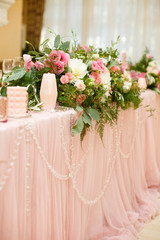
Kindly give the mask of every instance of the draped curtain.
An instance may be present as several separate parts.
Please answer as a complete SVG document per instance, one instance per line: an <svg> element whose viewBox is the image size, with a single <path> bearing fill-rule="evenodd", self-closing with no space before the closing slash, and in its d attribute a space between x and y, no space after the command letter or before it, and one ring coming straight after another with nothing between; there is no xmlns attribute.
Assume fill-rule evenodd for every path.
<svg viewBox="0 0 160 240"><path fill-rule="evenodd" d="M45 9L43 19L43 26L41 36L41 41L45 40L48 36L48 26L57 33L59 33L63 36L71 36L71 28L77 33L77 37L81 44L92 44L98 47L104 48L108 45L110 45L111 40L115 40L119 34L121 36L120 41L118 46L120 53L126 50L127 56L134 60L138 60L141 56L146 46L150 49L150 51L156 58L159 62L160 50L160 46L159 42L160 36L160 0L75 0L46 0Z"/></svg>

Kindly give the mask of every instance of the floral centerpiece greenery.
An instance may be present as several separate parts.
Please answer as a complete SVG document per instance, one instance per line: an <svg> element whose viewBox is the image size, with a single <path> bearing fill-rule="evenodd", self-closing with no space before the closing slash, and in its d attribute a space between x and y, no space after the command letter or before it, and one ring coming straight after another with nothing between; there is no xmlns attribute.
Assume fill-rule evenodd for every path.
<svg viewBox="0 0 160 240"><path fill-rule="evenodd" d="M160 93L160 70L157 65L154 58L150 53L148 48L146 48L141 58L138 62L134 64L131 61L129 64L129 68L131 72L132 78L135 79L145 78L146 83L146 87Z"/></svg>
<svg viewBox="0 0 160 240"><path fill-rule="evenodd" d="M118 112L120 108L124 110L130 107L138 108L141 101L140 96L140 88L135 80L131 80L130 75L126 72L122 74L119 61L118 60L118 52L116 47L119 37L116 42L111 42L111 47L107 47L104 51L100 48L97 49L92 46L83 46L77 43L76 36L73 32L73 44L71 45L69 41L64 41L59 35L55 35L53 47L50 46L50 39L45 40L41 45L42 50L38 52L34 49L27 54L24 55L25 67L23 68L14 68L11 73L5 76L5 82L12 86L28 86L29 100L29 109L36 110L40 107L39 101L40 97L39 94L42 77L44 73L55 73L57 82L58 96L57 102L60 106L71 107L75 109L79 112L78 116L79 116L72 130L73 134L81 134L81 140L82 140L87 130L89 130L93 123L92 118L96 121L95 127L102 140L103 137L103 131L106 123L112 124L117 121Z"/></svg>

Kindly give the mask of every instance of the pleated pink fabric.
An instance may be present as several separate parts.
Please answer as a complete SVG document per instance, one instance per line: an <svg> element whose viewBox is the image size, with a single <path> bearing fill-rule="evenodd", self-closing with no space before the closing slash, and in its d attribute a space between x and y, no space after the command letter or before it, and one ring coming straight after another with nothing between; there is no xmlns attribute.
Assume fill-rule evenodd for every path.
<svg viewBox="0 0 160 240"><path fill-rule="evenodd" d="M143 224L159 213L160 207L159 198L160 176L160 152L159 148L160 138L160 96L149 90L142 94L143 99L142 106L137 110L130 109L125 111L121 111L116 125L112 127L106 125L104 133L103 145L94 129L88 132L82 144L80 143L79 136L71 137L71 125L75 112L71 110L51 113L47 112L32 113L32 117L24 119L11 119L6 123L0 123L0 240L136 240L137 233L142 228Z"/></svg>

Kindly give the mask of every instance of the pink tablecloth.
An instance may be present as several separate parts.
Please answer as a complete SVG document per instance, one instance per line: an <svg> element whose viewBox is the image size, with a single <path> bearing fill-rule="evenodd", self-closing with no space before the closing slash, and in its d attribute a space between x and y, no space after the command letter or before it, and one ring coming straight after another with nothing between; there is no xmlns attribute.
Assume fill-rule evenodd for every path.
<svg viewBox="0 0 160 240"><path fill-rule="evenodd" d="M160 96L151 91L147 91L144 95L143 106L137 110L130 109L126 111L121 111L117 125L112 127L106 126L104 134L104 144L94 131L90 131L85 138L82 147L78 137L71 137L71 123L75 114L73 110L51 113L35 113L28 119L10 120L6 123L0 123L0 240L132 240L136 239L137 231L142 227L143 223L148 221L157 214L160 208L158 198L158 189L160 185L160 152L159 148L160 136ZM147 116L153 113L152 117Z"/></svg>

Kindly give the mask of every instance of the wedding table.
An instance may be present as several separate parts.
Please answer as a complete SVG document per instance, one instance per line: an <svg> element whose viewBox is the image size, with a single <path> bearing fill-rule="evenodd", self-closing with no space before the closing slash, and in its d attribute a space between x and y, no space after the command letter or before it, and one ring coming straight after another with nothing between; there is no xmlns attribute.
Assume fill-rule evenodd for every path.
<svg viewBox="0 0 160 240"><path fill-rule="evenodd" d="M142 94L143 99L141 107L137 110L129 109L125 111L120 111L117 123L111 127L109 124L105 126L103 143L93 129L87 133L81 145L79 136L72 136L71 129L76 113L71 109L63 111L31 113L31 117L22 119L11 119L6 123L0 123L0 240L132 240L137 239L137 233L143 224L159 213L160 207L158 190L160 186L160 152L159 148L160 138L160 96L149 90Z"/></svg>

